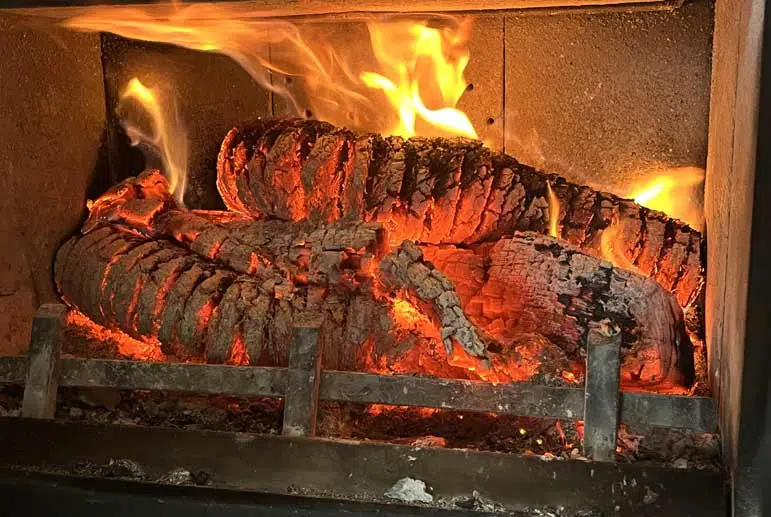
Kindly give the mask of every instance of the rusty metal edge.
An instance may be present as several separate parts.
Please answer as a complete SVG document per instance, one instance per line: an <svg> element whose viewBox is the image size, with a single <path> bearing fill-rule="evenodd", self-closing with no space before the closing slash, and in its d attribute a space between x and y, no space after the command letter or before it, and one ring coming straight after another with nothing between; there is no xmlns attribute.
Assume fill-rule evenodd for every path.
<svg viewBox="0 0 771 517"><path fill-rule="evenodd" d="M283 396L286 390L287 378L286 368L259 367L178 363L166 363L135 361L90 359L62 359L60 386L71 387L96 387L142 390L156 390L210 394L224 394L240 396L254 396L277 397Z"/></svg>

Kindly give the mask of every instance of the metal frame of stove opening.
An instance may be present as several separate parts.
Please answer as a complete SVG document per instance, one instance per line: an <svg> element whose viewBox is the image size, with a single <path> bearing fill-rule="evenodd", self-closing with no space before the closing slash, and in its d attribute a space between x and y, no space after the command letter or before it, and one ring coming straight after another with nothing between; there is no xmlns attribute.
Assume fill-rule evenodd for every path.
<svg viewBox="0 0 771 517"><path fill-rule="evenodd" d="M242 433L166 430L143 427L110 431L117 444L131 440L114 437L126 432L134 438L143 432L154 432L152 441L140 440L142 447L153 447L181 433L194 442L201 435L232 436L272 444L269 454L284 458L311 447L305 461L323 469L323 452L339 454L342 462L368 462L366 451L398 464L397 458L421 458L423 463L441 470L443 463L459 454L470 465L481 461L478 473L487 471L487 481L476 480L468 493L496 492L484 489L491 471L505 469L499 475L512 475L504 466L522 461L527 475L553 486L562 477L587 477L591 482L609 482L611 497L600 501L600 488L592 495L567 491L560 497L569 504L595 507L612 503L609 509L620 509L619 503L644 506L635 515L668 515L677 508L677 515L720 515L722 478L720 473L641 467L630 464L614 464L618 423L684 428L702 432L714 432L718 426L714 401L707 397L672 396L619 391L619 361L620 337L591 331L588 340L586 383L583 388L546 387L527 383L496 384L474 381L322 370L318 328L295 328L288 367L260 367L90 359L60 358L59 339L67 309L61 304L42 305L34 320L29 355L0 358L0 383L25 383L21 418L5 419L0 426L0 438L9 443L34 438L34 453L24 446L0 451L0 461L21 466L76 464L89 457L92 440L105 441L105 430L97 431L87 425L30 419L53 419L58 386L187 392L239 396L284 397L283 437L244 438ZM584 454L593 461L546 461L509 454L417 448L365 442L352 448L350 442L314 438L318 400L425 407L585 421ZM704 505L692 503L694 488L683 494L677 486L695 481L715 489L704 496L713 500ZM510 508L538 501L527 494L516 494L503 505ZM37 461L33 459L48 432L55 445ZM245 485L250 489L283 492L257 481ZM342 498L355 498L366 490L335 493ZM87 434L97 432L100 438L84 439L78 428ZM83 457L73 452L85 447ZM182 445L169 443L171 450ZM508 499L504 492L498 498Z"/></svg>

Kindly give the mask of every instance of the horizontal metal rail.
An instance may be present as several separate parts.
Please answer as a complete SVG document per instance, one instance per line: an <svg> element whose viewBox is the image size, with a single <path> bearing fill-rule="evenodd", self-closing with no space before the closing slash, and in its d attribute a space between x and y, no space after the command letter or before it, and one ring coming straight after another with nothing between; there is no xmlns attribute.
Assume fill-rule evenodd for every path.
<svg viewBox="0 0 771 517"><path fill-rule="evenodd" d="M617 355L620 340L618 336L596 334L590 341L588 367L599 374L583 387L550 387L525 382L502 384L407 375L383 375L368 373L320 370L322 352L318 344L319 328L297 329L290 353L292 357L289 368L240 366L74 358L59 358L59 334L65 314L62 305L43 305L35 318L29 356L0 357L0 383L25 384L25 394L22 415L26 417L52 418L59 386L183 392L215 395L281 397L285 399L284 434L312 437L319 399L355 403L424 407L534 417L581 420L592 430L591 456L596 460L613 461L615 454L615 434L618 423L684 428L700 432L714 432L717 428L716 408L712 398L649 394L618 391L618 367L603 373L602 364Z"/></svg>
<svg viewBox="0 0 771 517"><path fill-rule="evenodd" d="M525 383L493 384L477 381L441 379L403 375L382 375L356 372L324 371L321 375L319 399L354 403L428 407L466 411L578 420L584 419L584 389L541 386ZM217 395L282 397L286 390L287 368L144 362L140 361L68 358L60 360L59 387L84 387L135 390L157 390ZM621 391L619 421L624 424L682 428L702 432L715 432L717 428L715 401L708 397L662 395ZM28 364L27 356L0 357L0 383L23 384Z"/></svg>

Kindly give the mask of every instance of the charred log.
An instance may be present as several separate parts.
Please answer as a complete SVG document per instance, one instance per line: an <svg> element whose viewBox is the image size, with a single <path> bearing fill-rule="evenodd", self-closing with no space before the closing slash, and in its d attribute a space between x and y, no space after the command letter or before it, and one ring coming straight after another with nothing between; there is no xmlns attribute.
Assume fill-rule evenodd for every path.
<svg viewBox="0 0 771 517"><path fill-rule="evenodd" d="M418 371L439 376L461 378L479 378L466 369L449 365L440 334L430 314L421 310L419 303L409 305L415 319L401 320L394 299L358 289L331 289L326 286L293 284L275 267L261 279L221 267L168 240L147 240L106 225L71 239L61 247L56 257L55 274L63 299L103 326L121 329L132 337L155 343L167 354L182 359L235 364L286 365L292 327L301 321L312 321L320 324L325 368L347 370Z"/></svg>
<svg viewBox="0 0 771 517"><path fill-rule="evenodd" d="M589 327L606 320L619 327L623 337L622 366L625 384L651 385L666 382L691 384L694 374L693 349L685 329L683 312L674 296L653 280L593 257L562 241L535 233L516 233L513 237L468 248L449 246L423 246L424 255L453 283L466 314L475 326L486 331L496 342L505 345L536 333L559 345L571 357L585 349Z"/></svg>
<svg viewBox="0 0 771 517"><path fill-rule="evenodd" d="M449 355L456 343L473 356L486 358L486 347L463 313L452 284L430 264L425 262L419 249L406 241L393 253L387 255L389 250L387 234L380 223L345 220L313 226L307 221L298 223L279 220L254 220L219 212L189 211L176 208L165 193L159 195L155 186L165 181L158 171L147 171L137 178L126 180L92 205L91 216L84 226L85 233L102 224L109 224L145 238L164 238L173 240L205 259L213 261L235 272L249 275L261 282L272 283L278 274L288 282L273 288L284 291L295 286L313 285L316 289L363 290L372 292L375 296L403 291L411 295L435 316L441 327L442 340ZM171 339L171 335L163 335L161 339ZM379 263L380 274L375 275Z"/></svg>
<svg viewBox="0 0 771 517"><path fill-rule="evenodd" d="M602 261L565 242L530 232L476 246L422 245L422 249L407 240L389 253L389 237L382 223L346 219L313 225L310 221L257 220L231 213L182 210L162 190L163 178L153 171L117 186L93 204L83 235L62 246L56 261L56 279L65 300L102 325L120 328L132 336L161 343L165 353L189 359L242 364L285 365L293 325L310 318L321 322L326 368L426 373L453 377L498 380L527 380L539 374L553 379L582 359L589 327L613 323L624 333L623 365L627 384L659 384L668 380L690 382L693 375L692 352L683 324L683 314L673 295L653 280Z"/></svg>
<svg viewBox="0 0 771 517"><path fill-rule="evenodd" d="M653 278L676 295L681 307L694 300L702 283L701 235L683 223L619 197L580 186L521 164L508 155L492 152L476 140L381 137L377 135L360 136L321 122L286 119L260 121L230 131L223 142L218 161L218 187L225 203L231 210L257 217L329 222L343 217L384 223L395 245L406 239L426 244L472 245L494 240L517 231L548 232L549 223L548 181L559 203L559 238L597 256L612 256L615 263Z"/></svg>

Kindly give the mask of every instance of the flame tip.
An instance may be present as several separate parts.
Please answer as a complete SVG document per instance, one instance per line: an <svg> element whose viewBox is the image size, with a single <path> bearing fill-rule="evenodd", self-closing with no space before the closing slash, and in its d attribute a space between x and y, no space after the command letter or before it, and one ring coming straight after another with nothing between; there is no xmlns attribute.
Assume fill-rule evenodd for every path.
<svg viewBox="0 0 771 517"><path fill-rule="evenodd" d="M435 15L421 19L395 17L367 23L378 70L366 70L353 68L359 62L340 55L339 47L326 40L326 36L286 21L275 19L275 14L258 11L246 6L198 4L180 5L172 1L166 9L118 6L96 6L64 22L64 26L83 31L104 31L139 40L167 43L195 50L221 53L234 59L263 87L286 98L300 114L304 110L290 89L270 78L272 74L303 78L315 118L339 125L350 125L352 120L356 129L406 137L413 136L459 135L476 139L477 134L467 116L455 107L468 86L462 75L470 58L467 46L471 20ZM157 92L133 77L123 95L149 105L157 96ZM392 110L391 121L383 120L380 95L385 95Z"/></svg>

